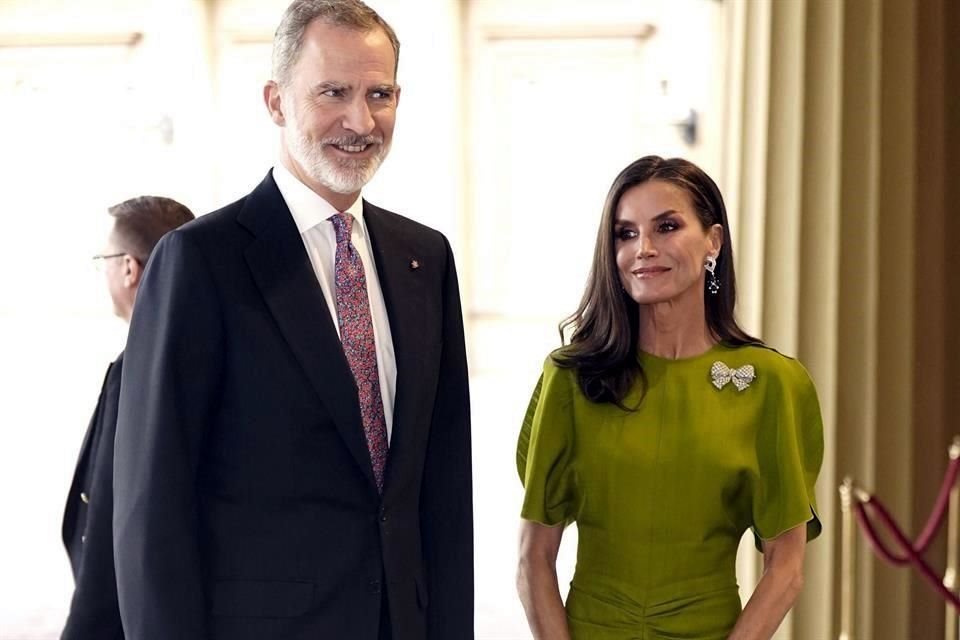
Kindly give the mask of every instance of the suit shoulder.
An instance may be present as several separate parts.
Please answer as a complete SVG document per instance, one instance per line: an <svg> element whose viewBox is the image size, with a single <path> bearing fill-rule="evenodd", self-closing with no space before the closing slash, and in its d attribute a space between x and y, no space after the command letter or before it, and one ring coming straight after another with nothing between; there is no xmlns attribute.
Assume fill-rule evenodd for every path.
<svg viewBox="0 0 960 640"><path fill-rule="evenodd" d="M371 213L380 218L384 224L389 226L405 234L427 240L431 240L437 242L446 242L446 238L442 232L410 218L375 205L365 200L364 199L365 213Z"/></svg>
<svg viewBox="0 0 960 640"><path fill-rule="evenodd" d="M221 233L224 227L228 225L232 226L236 221L247 200L248 196L244 197L218 209L200 216L176 229L173 233L181 233L186 236L198 239L207 235Z"/></svg>
<svg viewBox="0 0 960 640"><path fill-rule="evenodd" d="M217 210L204 214L185 224L166 233L154 250L155 254L172 251L179 254L186 248L193 247L205 254L213 255L234 246L240 238L236 232L243 228L236 222L248 198L244 197Z"/></svg>

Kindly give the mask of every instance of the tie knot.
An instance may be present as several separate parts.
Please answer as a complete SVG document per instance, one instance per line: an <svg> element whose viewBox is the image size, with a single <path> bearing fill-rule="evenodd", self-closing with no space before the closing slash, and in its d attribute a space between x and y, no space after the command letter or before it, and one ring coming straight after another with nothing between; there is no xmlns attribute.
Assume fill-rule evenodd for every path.
<svg viewBox="0 0 960 640"><path fill-rule="evenodd" d="M346 242L349 243L351 238L352 227L354 220L353 216L347 212L339 212L329 218L333 225L335 230L337 244Z"/></svg>

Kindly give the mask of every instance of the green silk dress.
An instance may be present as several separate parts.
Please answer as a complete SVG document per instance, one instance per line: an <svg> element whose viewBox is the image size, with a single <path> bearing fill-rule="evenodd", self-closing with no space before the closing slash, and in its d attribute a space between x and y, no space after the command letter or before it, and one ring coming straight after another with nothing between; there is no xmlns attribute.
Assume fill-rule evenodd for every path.
<svg viewBox="0 0 960 640"><path fill-rule="evenodd" d="M823 457L822 421L816 392L808 373L797 361L764 346L729 347L718 345L698 356L673 361L641 353L640 360L647 379L647 391L635 412L626 412L612 404L590 402L579 388L574 370L559 368L547 357L518 439L517 465L525 490L521 518L550 526L564 526L575 521L578 528L577 565L565 606L573 640L722 640L728 636L741 611L735 574L736 552L743 533L752 528L757 545L805 522L808 540L817 536L822 528L816 513L814 485ZM734 380L717 389L710 371L716 361L736 369L752 364L755 376L741 391ZM638 406L642 388L639 381L624 402L627 407Z"/></svg>

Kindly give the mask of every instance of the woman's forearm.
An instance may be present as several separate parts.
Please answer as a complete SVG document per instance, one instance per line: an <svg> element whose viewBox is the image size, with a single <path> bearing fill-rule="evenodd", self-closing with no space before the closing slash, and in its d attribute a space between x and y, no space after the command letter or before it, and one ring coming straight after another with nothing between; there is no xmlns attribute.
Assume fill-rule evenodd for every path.
<svg viewBox="0 0 960 640"><path fill-rule="evenodd" d="M517 588L534 640L570 640L564 606L560 595L555 565L544 560L521 559L518 570L517 581Z"/></svg>
<svg viewBox="0 0 960 640"><path fill-rule="evenodd" d="M785 568L772 568L765 571L754 592L740 616L728 640L769 640L773 635L796 600L802 588L802 572Z"/></svg>

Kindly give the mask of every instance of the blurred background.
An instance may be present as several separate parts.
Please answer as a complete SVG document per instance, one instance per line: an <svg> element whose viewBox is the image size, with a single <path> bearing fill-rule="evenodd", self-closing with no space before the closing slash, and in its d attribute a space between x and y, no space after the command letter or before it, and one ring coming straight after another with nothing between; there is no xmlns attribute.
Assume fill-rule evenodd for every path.
<svg viewBox="0 0 960 640"><path fill-rule="evenodd" d="M440 229L451 239L458 258L471 368L476 502L477 637L482 640L530 638L513 586L520 491L514 460L516 434L544 356L559 344L557 323L575 309L583 289L603 199L613 177L631 160L650 153L691 158L717 180L728 202L740 283L739 316L747 329L805 364L817 383L825 419L827 454L817 491L825 532L808 550L806 590L777 639L824 639L837 636L839 599L837 486L846 474L884 497L908 532L920 530L946 467L960 391L960 250L960 115L960 5L948 0L375 0L370 3L394 26L402 42L399 78L403 93L392 155L363 195L371 201ZM74 464L107 365L123 347L126 327L110 313L109 297L89 258L101 250L110 222L105 207L141 193L174 197L200 215L248 193L275 162L278 133L262 106L261 87L269 76L270 40L287 0L0 0L0 496L0 640L58 638L73 587L59 529ZM942 606L931 590L906 570L889 569L861 550L857 564L857 638L935 638L943 634ZM737 562L744 599L757 579L760 557L746 543ZM561 584L572 575L576 531L570 528L561 555ZM938 539L929 557L942 570L944 541Z"/></svg>

